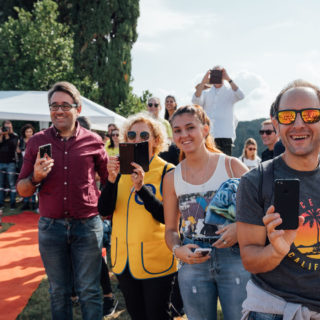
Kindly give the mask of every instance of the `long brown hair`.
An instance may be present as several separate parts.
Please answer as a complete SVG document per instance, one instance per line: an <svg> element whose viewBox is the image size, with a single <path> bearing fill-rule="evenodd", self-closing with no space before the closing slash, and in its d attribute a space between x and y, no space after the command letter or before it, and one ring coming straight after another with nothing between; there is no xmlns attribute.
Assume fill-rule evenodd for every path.
<svg viewBox="0 0 320 320"><path fill-rule="evenodd" d="M206 113L202 107L198 105L188 105L181 107L175 111L176 112L172 115L171 122L172 125L174 118L180 115L187 113L197 117L200 122L203 125L208 125L209 129L210 127L210 120ZM221 152L216 146L214 142L214 140L210 133L206 136L205 141L205 145L208 151L215 153L221 153ZM185 157L185 155L183 151L181 149L179 159L181 162Z"/></svg>

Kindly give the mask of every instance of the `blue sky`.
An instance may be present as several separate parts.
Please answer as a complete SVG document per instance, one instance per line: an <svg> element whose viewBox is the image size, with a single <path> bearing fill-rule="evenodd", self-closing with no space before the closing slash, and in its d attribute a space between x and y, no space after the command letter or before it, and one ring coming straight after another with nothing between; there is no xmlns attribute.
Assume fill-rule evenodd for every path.
<svg viewBox="0 0 320 320"><path fill-rule="evenodd" d="M167 94L175 95L179 105L189 104L195 87L208 69L217 64L224 66L229 74L244 92L247 98L235 105L236 116L241 120L249 120L268 116L269 108L277 93L289 82L300 77L320 86L320 0L259 0L226 1L206 0L140 0L140 16L138 22L138 39L132 50L132 75L134 92L141 96L142 91L148 89L164 103L164 99Z"/></svg>

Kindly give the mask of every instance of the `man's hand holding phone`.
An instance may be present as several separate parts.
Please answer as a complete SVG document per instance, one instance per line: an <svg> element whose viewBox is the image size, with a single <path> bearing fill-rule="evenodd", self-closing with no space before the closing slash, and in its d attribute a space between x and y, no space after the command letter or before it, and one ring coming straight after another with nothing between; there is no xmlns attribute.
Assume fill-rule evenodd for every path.
<svg viewBox="0 0 320 320"><path fill-rule="evenodd" d="M40 151L38 151L36 161L34 165L34 167L33 178L35 182L39 182L40 183L43 179L47 177L47 176L51 171L54 164L54 160L51 158L47 156L46 156L42 158L40 156Z"/></svg>
<svg viewBox="0 0 320 320"><path fill-rule="evenodd" d="M279 213L275 212L275 208L272 204L268 209L265 216L263 218L263 222L266 228L267 234L268 239L274 250L276 254L282 257L288 254L291 246L296 237L298 228L294 230L290 230L276 229L277 225L278 227L282 222L282 220ZM299 226L303 224L304 220L304 216L299 216Z"/></svg>

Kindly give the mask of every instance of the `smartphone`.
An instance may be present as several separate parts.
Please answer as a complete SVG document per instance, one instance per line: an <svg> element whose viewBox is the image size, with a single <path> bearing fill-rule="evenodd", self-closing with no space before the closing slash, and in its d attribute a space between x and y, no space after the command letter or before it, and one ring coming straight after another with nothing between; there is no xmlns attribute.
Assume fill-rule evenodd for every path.
<svg viewBox="0 0 320 320"><path fill-rule="evenodd" d="M137 143L119 143L119 151L120 157L119 155L120 165L120 174L129 174L133 173L134 168L131 164L131 162L135 162L141 166L145 172L149 172L149 150L148 141Z"/></svg>
<svg viewBox="0 0 320 320"><path fill-rule="evenodd" d="M51 159L52 157L52 145L50 143L45 145L39 146L40 158L44 158L46 153Z"/></svg>
<svg viewBox="0 0 320 320"><path fill-rule="evenodd" d="M299 224L299 197L300 183L299 179L278 179L274 181L274 200L275 212L279 213L282 219L282 223L275 229L279 229L288 230L297 229Z"/></svg>
<svg viewBox="0 0 320 320"><path fill-rule="evenodd" d="M210 75L210 81L209 79L210 84L221 84L222 82L222 70L217 70L213 69L215 70L211 70Z"/></svg>
<svg viewBox="0 0 320 320"><path fill-rule="evenodd" d="M210 248L196 248L194 252L195 253L201 253L202 256L205 256L209 254L210 252L211 254L212 249Z"/></svg>

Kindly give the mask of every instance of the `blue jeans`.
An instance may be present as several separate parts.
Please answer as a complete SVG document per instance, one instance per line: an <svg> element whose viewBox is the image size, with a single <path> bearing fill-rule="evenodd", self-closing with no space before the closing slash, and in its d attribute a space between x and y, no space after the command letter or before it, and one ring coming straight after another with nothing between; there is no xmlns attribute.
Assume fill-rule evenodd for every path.
<svg viewBox="0 0 320 320"><path fill-rule="evenodd" d="M178 277L180 289L185 311L189 320L217 320L217 299L219 298L222 309L224 320L234 320L241 319L242 303L246 297L246 285L251 275L244 269L242 264L238 246L229 248L219 249L212 247L211 258L204 263L196 264L183 264L178 273ZM211 247L211 245L200 242L193 242L189 239L185 239L184 243L194 243L202 247Z"/></svg>
<svg viewBox="0 0 320 320"><path fill-rule="evenodd" d="M0 163L0 206L3 206L4 202L5 176L7 174L9 184L10 188L10 205L15 204L16 200L16 190L15 186L16 176L16 166L15 162L10 162L12 163Z"/></svg>
<svg viewBox="0 0 320 320"><path fill-rule="evenodd" d="M102 319L102 300L100 284L101 261L102 239L103 235L102 222L99 216L87 219L53 219L44 217L40 217L39 222L39 249L48 278L50 286L51 310L53 320L68 320L72 319L72 311L71 296L73 283L81 305L82 316L84 320L93 320Z"/></svg>
<svg viewBox="0 0 320 320"><path fill-rule="evenodd" d="M249 315L248 320L282 320L283 318L283 316L282 315L272 314L263 313L257 312L253 312L251 311Z"/></svg>

